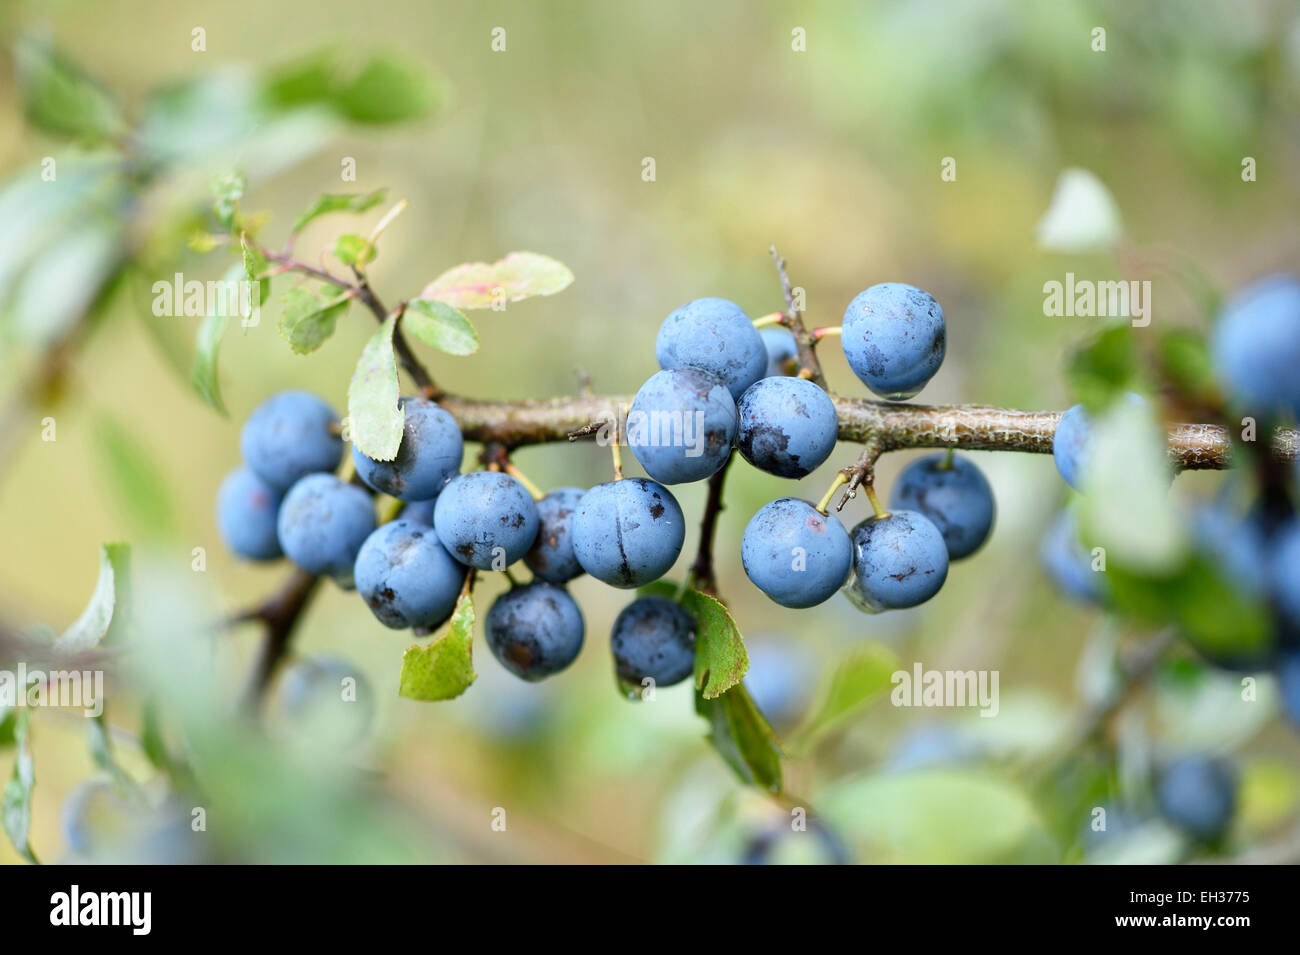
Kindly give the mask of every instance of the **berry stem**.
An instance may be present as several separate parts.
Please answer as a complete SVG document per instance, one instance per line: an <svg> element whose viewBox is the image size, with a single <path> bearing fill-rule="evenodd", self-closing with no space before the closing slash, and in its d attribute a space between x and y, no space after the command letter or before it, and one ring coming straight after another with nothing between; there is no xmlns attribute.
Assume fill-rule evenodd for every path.
<svg viewBox="0 0 1300 955"><path fill-rule="evenodd" d="M828 326L813 329L811 334L815 342L827 337L837 337L842 335L842 326Z"/></svg>
<svg viewBox="0 0 1300 955"><path fill-rule="evenodd" d="M785 313L781 312L774 312L753 320L753 324L756 329L766 327L784 324L785 320Z"/></svg>
<svg viewBox="0 0 1300 955"><path fill-rule="evenodd" d="M937 467L940 470L952 470L954 463L955 452L951 447L947 449L944 459Z"/></svg>
<svg viewBox="0 0 1300 955"><path fill-rule="evenodd" d="M876 493L873 485L865 482L862 486L872 507L876 519L883 519L891 516L889 511L883 507Z"/></svg>
<svg viewBox="0 0 1300 955"><path fill-rule="evenodd" d="M847 475L842 471L837 473L836 477L825 494L816 506L816 509L824 515L828 513L829 502L839 488L848 483L849 479Z"/></svg>
<svg viewBox="0 0 1300 955"><path fill-rule="evenodd" d="M623 480L620 427L620 422L626 412L621 405L614 421L610 444L613 467L614 481Z"/></svg>

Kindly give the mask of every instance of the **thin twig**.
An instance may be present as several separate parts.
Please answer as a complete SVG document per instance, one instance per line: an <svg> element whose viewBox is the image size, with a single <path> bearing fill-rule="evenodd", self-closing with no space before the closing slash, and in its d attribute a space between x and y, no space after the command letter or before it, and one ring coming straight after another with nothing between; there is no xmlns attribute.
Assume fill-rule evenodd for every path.
<svg viewBox="0 0 1300 955"><path fill-rule="evenodd" d="M770 252L776 266L782 291L786 304L785 323L795 339L800 367L800 376L808 378L824 390L828 388L815 348L817 340L804 324L802 313L796 306L793 290L787 274L785 260L779 256L774 245L770 245Z"/></svg>
<svg viewBox="0 0 1300 955"><path fill-rule="evenodd" d="M372 313L378 322L384 322L390 314L363 275L354 269L355 282L350 282L321 268L315 267L292 257L289 253L258 247L267 260L278 263L282 270L302 273L337 287L352 291L356 296ZM394 330L393 341L395 353L403 368L426 398L437 401L444 393L435 383L431 375L415 354L399 324ZM399 312L404 308L406 303L400 303Z"/></svg>
<svg viewBox="0 0 1300 955"><path fill-rule="evenodd" d="M716 534L718 516L724 508L722 496L726 475L735 456L734 452L722 467L709 478L706 502L700 528L700 538L697 555L689 573L692 587L712 596L717 596L717 584L713 561L713 546Z"/></svg>
<svg viewBox="0 0 1300 955"><path fill-rule="evenodd" d="M265 625L266 630L259 656L245 695L245 711L254 715L260 711L261 703L279 665L287 654L293 634L302 615L319 585L321 578L296 569L279 590L254 610L236 615L232 620L239 621L256 619Z"/></svg>

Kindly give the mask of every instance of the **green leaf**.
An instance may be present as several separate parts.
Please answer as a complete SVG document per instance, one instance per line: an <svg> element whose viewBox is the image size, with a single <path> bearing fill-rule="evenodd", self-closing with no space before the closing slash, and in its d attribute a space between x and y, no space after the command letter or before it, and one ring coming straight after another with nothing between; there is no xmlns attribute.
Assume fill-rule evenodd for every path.
<svg viewBox="0 0 1300 955"><path fill-rule="evenodd" d="M696 642L694 672L695 686L705 700L715 699L739 684L750 666L743 639L735 622L726 607L713 597L695 589L688 589L680 601L696 620Z"/></svg>
<svg viewBox="0 0 1300 955"><path fill-rule="evenodd" d="M799 738L801 745L841 723L862 709L890 687L892 674L900 668L898 658L892 650L880 643L868 643L850 654L837 665L805 723L800 727Z"/></svg>
<svg viewBox="0 0 1300 955"><path fill-rule="evenodd" d="M213 185L214 196L213 213L215 220L225 229L232 229L238 216L239 202L243 198L247 184L243 174L237 171L225 174L216 180ZM243 240L241 235L241 245Z"/></svg>
<svg viewBox="0 0 1300 955"><path fill-rule="evenodd" d="M659 579L637 588L636 593L638 597L651 595L662 596L676 601L679 593L684 588L666 579Z"/></svg>
<svg viewBox="0 0 1300 955"><path fill-rule="evenodd" d="M95 142L111 139L123 132L124 124L119 107L104 88L44 39L28 34L19 39L14 55L17 78L26 117L30 123L49 132Z"/></svg>
<svg viewBox="0 0 1300 955"><path fill-rule="evenodd" d="M1175 571L1187 554L1187 534L1181 515L1176 512L1169 490L1173 476L1167 452L1167 433L1148 402L1137 400L1117 402L1107 413L1091 418L1088 465L1082 481L1084 493L1079 503L1079 524L1089 544L1105 548L1107 566L1118 565L1155 576Z"/></svg>
<svg viewBox="0 0 1300 955"><path fill-rule="evenodd" d="M353 122L367 124L388 124L408 121L431 114L440 104L443 97L431 74L415 63L392 55L373 58L354 75L334 87L330 99L332 105L345 117Z"/></svg>
<svg viewBox="0 0 1300 955"><path fill-rule="evenodd" d="M236 164L254 181L263 180L319 148L323 142L322 118L268 115L259 100L260 88L244 66L217 66L151 91L138 106L139 123L133 137L133 148L146 160L196 174L201 170L211 173L228 170ZM227 192L219 188L217 218L227 230L234 224L242 189Z"/></svg>
<svg viewBox="0 0 1300 955"><path fill-rule="evenodd" d="M264 82L262 95L269 105L277 109L292 109L319 103L333 84L345 52L339 48L331 47L314 52L271 71Z"/></svg>
<svg viewBox="0 0 1300 955"><path fill-rule="evenodd" d="M351 301L346 295L327 303L322 301L313 293L301 287L292 287L282 296L285 308L278 326L281 334L296 354L307 354L321 346L334 332L337 319L345 313Z"/></svg>
<svg viewBox="0 0 1300 955"><path fill-rule="evenodd" d="M31 711L25 707L19 709L15 717L14 734L17 746L12 776L5 788L0 806L4 830L11 843L22 857L33 864L39 864L30 846L31 796L35 783L34 766L29 747L29 735L28 728Z"/></svg>
<svg viewBox="0 0 1300 955"><path fill-rule="evenodd" d="M404 412L398 404L400 393L393 347L393 336L397 315L389 315L364 347L349 387L349 414L351 434L355 446L365 455L376 461L392 461L396 456L403 432Z"/></svg>
<svg viewBox="0 0 1300 955"><path fill-rule="evenodd" d="M1169 328L1161 331L1158 340L1158 355L1161 368L1165 376L1184 399L1194 403L1214 404L1215 383L1207 345L1203 335L1197 331L1185 328Z"/></svg>
<svg viewBox="0 0 1300 955"><path fill-rule="evenodd" d="M219 309L205 316L197 333L195 354L190 373L190 382L204 401L221 415L228 416L228 412L221 395L218 371L218 359L221 343L230 317ZM222 280L228 282L236 281L242 271L242 265L233 266Z"/></svg>
<svg viewBox="0 0 1300 955"><path fill-rule="evenodd" d="M452 306L434 299L416 299L408 302L402 323L408 332L422 342L449 354L460 356L473 354L479 347L479 336L471 322L459 311Z"/></svg>
<svg viewBox="0 0 1300 955"><path fill-rule="evenodd" d="M1125 392L1132 390L1139 368L1134 334L1130 324L1120 324L1104 330L1088 345L1073 355L1067 372L1073 391L1088 410L1094 412L1104 409Z"/></svg>
<svg viewBox="0 0 1300 955"><path fill-rule="evenodd" d="M219 234L200 231L195 231L186 239L186 244L189 249L200 254L205 254L224 244L226 238Z"/></svg>
<svg viewBox="0 0 1300 955"><path fill-rule="evenodd" d="M29 342L42 345L53 344L94 309L112 285L124 262L124 245L120 224L88 214L86 218L34 258L15 287L8 306L20 335Z"/></svg>
<svg viewBox="0 0 1300 955"><path fill-rule="evenodd" d="M360 271L375 258L376 248L371 242L359 235L353 234L345 234L338 237L333 248L333 254L341 262Z"/></svg>
<svg viewBox="0 0 1300 955"><path fill-rule="evenodd" d="M106 414L98 418L95 433L95 442L111 486L136 524L149 534L160 538L168 536L175 527L175 511L173 506L171 485L166 474L155 462L149 451L134 434Z"/></svg>
<svg viewBox="0 0 1300 955"><path fill-rule="evenodd" d="M99 716L87 720L87 729L89 746L94 764L108 775L119 792L128 797L143 802L144 795L138 784L117 762L114 755L108 724L102 711Z"/></svg>
<svg viewBox="0 0 1300 955"><path fill-rule="evenodd" d="M442 82L437 76L416 62L391 54L372 57L359 66L349 62L348 51L332 48L315 53L273 73L265 84L264 97L271 108L282 109L322 104L352 122L372 124L397 123L426 116L440 106L445 97Z"/></svg>
<svg viewBox="0 0 1300 955"><path fill-rule="evenodd" d="M1272 649L1272 628L1268 612L1261 603L1248 599L1229 583L1210 562L1195 555L1172 573L1151 574L1132 569L1113 559L1108 560L1106 575L1113 605L1116 611L1131 619L1156 624L1174 623L1186 639L1212 661L1243 665L1258 663L1262 669Z"/></svg>
<svg viewBox="0 0 1300 955"><path fill-rule="evenodd" d="M0 701L0 747L6 747L15 744L16 709L8 704Z"/></svg>
<svg viewBox="0 0 1300 955"><path fill-rule="evenodd" d="M1221 670L1192 659L1175 659L1157 671L1152 694L1156 716L1154 733L1161 742L1177 750L1224 751L1238 749L1263 729L1277 713L1276 692L1271 681L1261 680L1256 687L1256 696L1249 702L1243 700L1242 675Z"/></svg>
<svg viewBox="0 0 1300 955"><path fill-rule="evenodd" d="M124 543L110 543L101 546L100 572L94 593L79 619L55 642L55 649L61 653L74 654L98 647L109 632L117 614L120 598L124 596L129 575L130 546Z"/></svg>
<svg viewBox="0 0 1300 955"><path fill-rule="evenodd" d="M431 701L452 699L461 695L477 678L472 663L472 637L475 615L472 600L468 593L462 593L451 618L443 633L427 646L414 645L408 648L403 655L398 695L414 700Z"/></svg>
<svg viewBox="0 0 1300 955"><path fill-rule="evenodd" d="M546 256L529 252L513 252L495 263L466 263L453 268L439 276L425 287L420 297L426 299L436 299L461 309L502 307L506 303L534 296L555 294L568 287L574 280L573 273L563 264Z"/></svg>
<svg viewBox="0 0 1300 955"><path fill-rule="evenodd" d="M319 217L330 213L345 212L358 213L366 211L382 202L387 194L387 189L382 188L372 192L363 194L325 194L320 196L294 223L290 231L294 234L301 232L310 222Z"/></svg>
<svg viewBox="0 0 1300 955"><path fill-rule="evenodd" d="M739 684L714 699L705 699L701 693L696 692L696 712L710 724L709 740L744 783L758 786L774 793L780 793L783 787L781 762L783 751L777 735L759 710L743 684Z"/></svg>
<svg viewBox="0 0 1300 955"><path fill-rule="evenodd" d="M980 770L929 769L903 773L861 775L839 780L824 791L818 801L820 813L834 829L862 848L872 862L1027 864L1058 863L1060 855L1031 800L1010 783Z"/></svg>
<svg viewBox="0 0 1300 955"><path fill-rule="evenodd" d="M270 279L266 275L268 268L268 261L258 248L249 244L246 235L241 234L242 259L246 278L251 283L256 283L259 290L258 305L268 300L270 291Z"/></svg>
<svg viewBox="0 0 1300 955"><path fill-rule="evenodd" d="M141 747L150 764L156 768L170 773L174 769L166 741L160 716L160 703L156 696L149 696L142 704L140 737Z"/></svg>
<svg viewBox="0 0 1300 955"><path fill-rule="evenodd" d="M57 184L43 181L43 166L32 164L14 172L0 187L0 220L4 225L6 255L0 258L0 305L7 305L14 288L35 259L43 255L47 249L56 249L84 225L94 205L99 205L104 195L121 191L120 161L109 154L59 158Z"/></svg>

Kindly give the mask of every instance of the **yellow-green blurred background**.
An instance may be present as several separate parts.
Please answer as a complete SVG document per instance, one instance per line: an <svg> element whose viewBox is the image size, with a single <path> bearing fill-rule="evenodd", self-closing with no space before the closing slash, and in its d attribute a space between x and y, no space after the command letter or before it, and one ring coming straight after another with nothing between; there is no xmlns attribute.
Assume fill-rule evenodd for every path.
<svg viewBox="0 0 1300 955"><path fill-rule="evenodd" d="M373 2L61 2L4 5L6 36L37 25L131 108L157 86L234 66L267 68L337 41L352 50L396 48L446 77L449 101L433 120L387 128L345 127L282 171L253 182L244 207L271 213L263 237L273 246L318 193L385 188L410 206L385 233L371 281L388 301L410 296L447 267L527 248L563 260L577 277L565 293L474 315L484 344L469 360L425 354L440 385L465 395L517 398L573 393L584 369L598 392L631 394L654 369L654 333L670 309L700 295L730 297L756 317L783 305L767 246L776 243L816 325L835 325L853 294L880 280L912 282L936 295L948 316L948 358L919 401L1062 409L1072 400L1062 372L1069 350L1097 330L1088 319L1044 318L1041 285L1066 273L1117 278L1112 258L1044 252L1033 238L1063 168L1092 170L1115 196L1125 227L1125 276L1154 279L1157 323L1204 324L1195 299L1159 262L1192 260L1222 289L1295 262L1300 251L1300 6L1290 2L825 3ZM576 666L538 688L506 676L477 637L478 682L460 701L426 705L396 698L397 674L411 635L384 630L355 596L327 586L298 632L298 652L342 654L361 665L378 692L379 720L366 760L432 837L427 859L627 861L698 858L715 813L756 813L709 748L684 685L638 707L615 696L608 650L608 626L629 596L582 577L571 586L587 617L587 644ZM13 625L71 623L94 587L100 541L126 539L188 575L193 547L207 548L207 568L195 585L217 609L245 606L277 587L285 569L242 566L222 551L211 517L217 484L238 462L238 426L254 406L279 388L309 388L343 409L352 368L374 323L356 308L315 356L291 355L268 307L258 328L228 332L220 363L229 420L202 404L123 296L72 361L53 442L42 442L37 412L0 470L0 614ZM810 612L777 608L749 584L738 562L743 525L766 500L792 493L815 500L856 451L847 446L799 488L740 464L733 469L719 534L720 588L745 634L794 647L825 674L844 653L873 640L927 666L1000 670L1002 716L915 712L877 701L788 765L789 789L800 798L866 802L844 780L869 788L901 735L931 722L963 722L999 755L988 775L1045 751L1081 703L1080 656L1108 625L1057 595L1038 568L1038 537L1067 495L1047 457L977 454L1000 504L992 543L954 568L941 595L917 611L867 618L838 598ZM896 839L864 837L863 860L1067 859L1073 847L1036 834L1050 811L992 793L979 844L961 823L981 784L939 782L936 791L957 793L952 833L937 834L874 789ZM93 769L77 721L37 715L33 847L47 859L63 855L57 812L64 795ZM1273 722L1244 729L1244 756L1274 780L1238 824L1242 845L1265 839L1295 813L1297 739ZM70 147L25 125L9 63L0 86L0 173L8 178ZM607 453L588 445L524 449L515 461L540 486L589 485L608 478ZM1217 744L1213 729L1152 705L1138 719L1154 747ZM213 638L215 662L233 699L257 636L251 627ZM38 361L35 349L12 342L3 354L1 392ZM832 340L822 352L833 389L865 396ZM299 240L308 259L351 223L325 217ZM692 557L704 486L679 491L691 528L676 577ZM216 277L221 254L182 257L186 277ZM879 480L885 490L911 453L885 457ZM198 320L175 318L166 333L190 343ZM489 827L495 806L510 814L506 833ZM480 618L500 582L479 585ZM339 180L344 158L356 159L356 183ZM1257 181L1242 181L1242 158L1255 158ZM131 446L127 476L111 449ZM862 499L846 508L846 524L864 516ZM192 50L193 29L206 31L206 52ZM504 27L505 51L492 50L493 28ZM940 179L945 158L955 159L955 181ZM1094 51L1094 27L1105 28L1106 50ZM0 751L0 775L7 779L12 751ZM1215 477L1179 479L1209 489Z"/></svg>

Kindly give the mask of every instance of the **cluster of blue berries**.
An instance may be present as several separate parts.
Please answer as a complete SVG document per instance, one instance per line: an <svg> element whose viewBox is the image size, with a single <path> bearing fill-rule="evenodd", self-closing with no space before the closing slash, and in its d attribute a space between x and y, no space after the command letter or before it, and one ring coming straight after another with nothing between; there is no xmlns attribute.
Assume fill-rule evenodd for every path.
<svg viewBox="0 0 1300 955"><path fill-rule="evenodd" d="M839 434L836 408L824 389L796 373L798 347L784 328L757 329L739 305L705 297L673 311L659 329L655 350L661 368L641 386L627 412L624 442L650 477L619 479L586 489L563 486L537 499L516 477L493 469L460 473L464 441L454 417L432 400L403 397L404 433L393 461L374 461L353 447L354 479L336 476L343 452L340 419L325 401L300 391L277 394L252 413L241 434L244 465L226 478L217 497L217 523L231 552L259 562L286 556L301 569L355 589L384 626L428 632L450 617L470 568L502 571L523 559L535 579L500 596L484 619L489 648L505 668L523 679L538 680L571 665L583 646L585 621L565 585L583 572L621 590L641 587L666 575L680 555L686 531L683 513L669 486L708 479L726 464L734 450L759 469L784 478L804 478L830 457ZM919 459L905 472L894 495L897 512L863 521L850 535L837 520L803 499L779 498L756 513L743 536L742 559L749 577L776 602L791 607L814 607L843 586L856 605L873 611L915 605L933 595L946 577L948 561L969 555L984 542L993 521L993 501L987 482L970 461L948 455ZM874 391L895 401L916 394L944 357L943 313L932 297L910 286L885 283L857 295L845 316L843 347L853 369ZM677 602L647 595L632 602L614 621L611 643L616 671L625 682L669 685L685 679L694 669L695 621ZM375 518L375 492L406 502L396 518L380 525Z"/></svg>
<svg viewBox="0 0 1300 955"><path fill-rule="evenodd" d="M406 423L396 459L376 462L354 448L355 479L346 482L334 474L343 452L338 415L319 397L286 391L270 399L252 413L241 434L245 463L223 482L217 498L217 524L230 551L243 558L260 562L285 556L307 573L329 576L345 588L356 590L380 622L391 628L429 632L451 616L470 569L504 570L522 559L536 578L499 596L485 617L487 644L502 666L522 679L537 680L566 668L579 654L586 634L583 616L564 585L584 572L619 588L634 588L661 577L675 562L684 540L684 518L675 498L662 484L646 479L620 480L589 489L559 488L538 500L511 474L488 470L460 473L464 442L456 420L436 403L417 397L401 398ZM684 679L693 667L695 621L675 603L650 601L632 605L615 623L612 644L619 674L633 682L649 678L666 685ZM377 525L373 495L376 491L405 503L396 519Z"/></svg>
<svg viewBox="0 0 1300 955"><path fill-rule="evenodd" d="M287 391L269 399L251 415L241 435L245 464L226 479L217 497L217 522L228 548L242 558L262 561L285 555L305 572L330 576L346 589L355 588L379 621L390 628L428 632L450 617L470 568L503 569L528 555L540 580L502 595L487 615L488 644L503 666L522 677L535 680L570 664L581 647L585 628L578 606L560 585L578 573L567 531L577 489L563 489L538 504L517 478L495 471L460 472L464 442L457 421L436 403L419 397L402 397L405 430L393 461L374 461L354 447L355 480L347 482L333 474L343 456L338 416L319 397ZM406 503L397 518L376 526L374 491Z"/></svg>
<svg viewBox="0 0 1300 955"><path fill-rule="evenodd" d="M949 562L971 555L988 539L996 507L989 484L977 466L967 458L947 453L918 458L905 469L895 487L889 513L882 509L847 532L836 517L807 501L785 496L766 505L749 521L742 542L742 561L750 580L779 605L800 609L820 604L842 588L852 603L867 613L915 606L935 595L946 579ZM858 294L845 311L841 332L843 352L853 372L878 396L897 402L915 396L936 373L945 354L946 328L942 307L927 292L901 283L880 283ZM765 377L740 398L738 448L747 460L770 473L789 478L803 477L830 455L838 431L834 407L823 391L804 379ZM775 336L768 342L771 370L789 371L795 343Z"/></svg>

